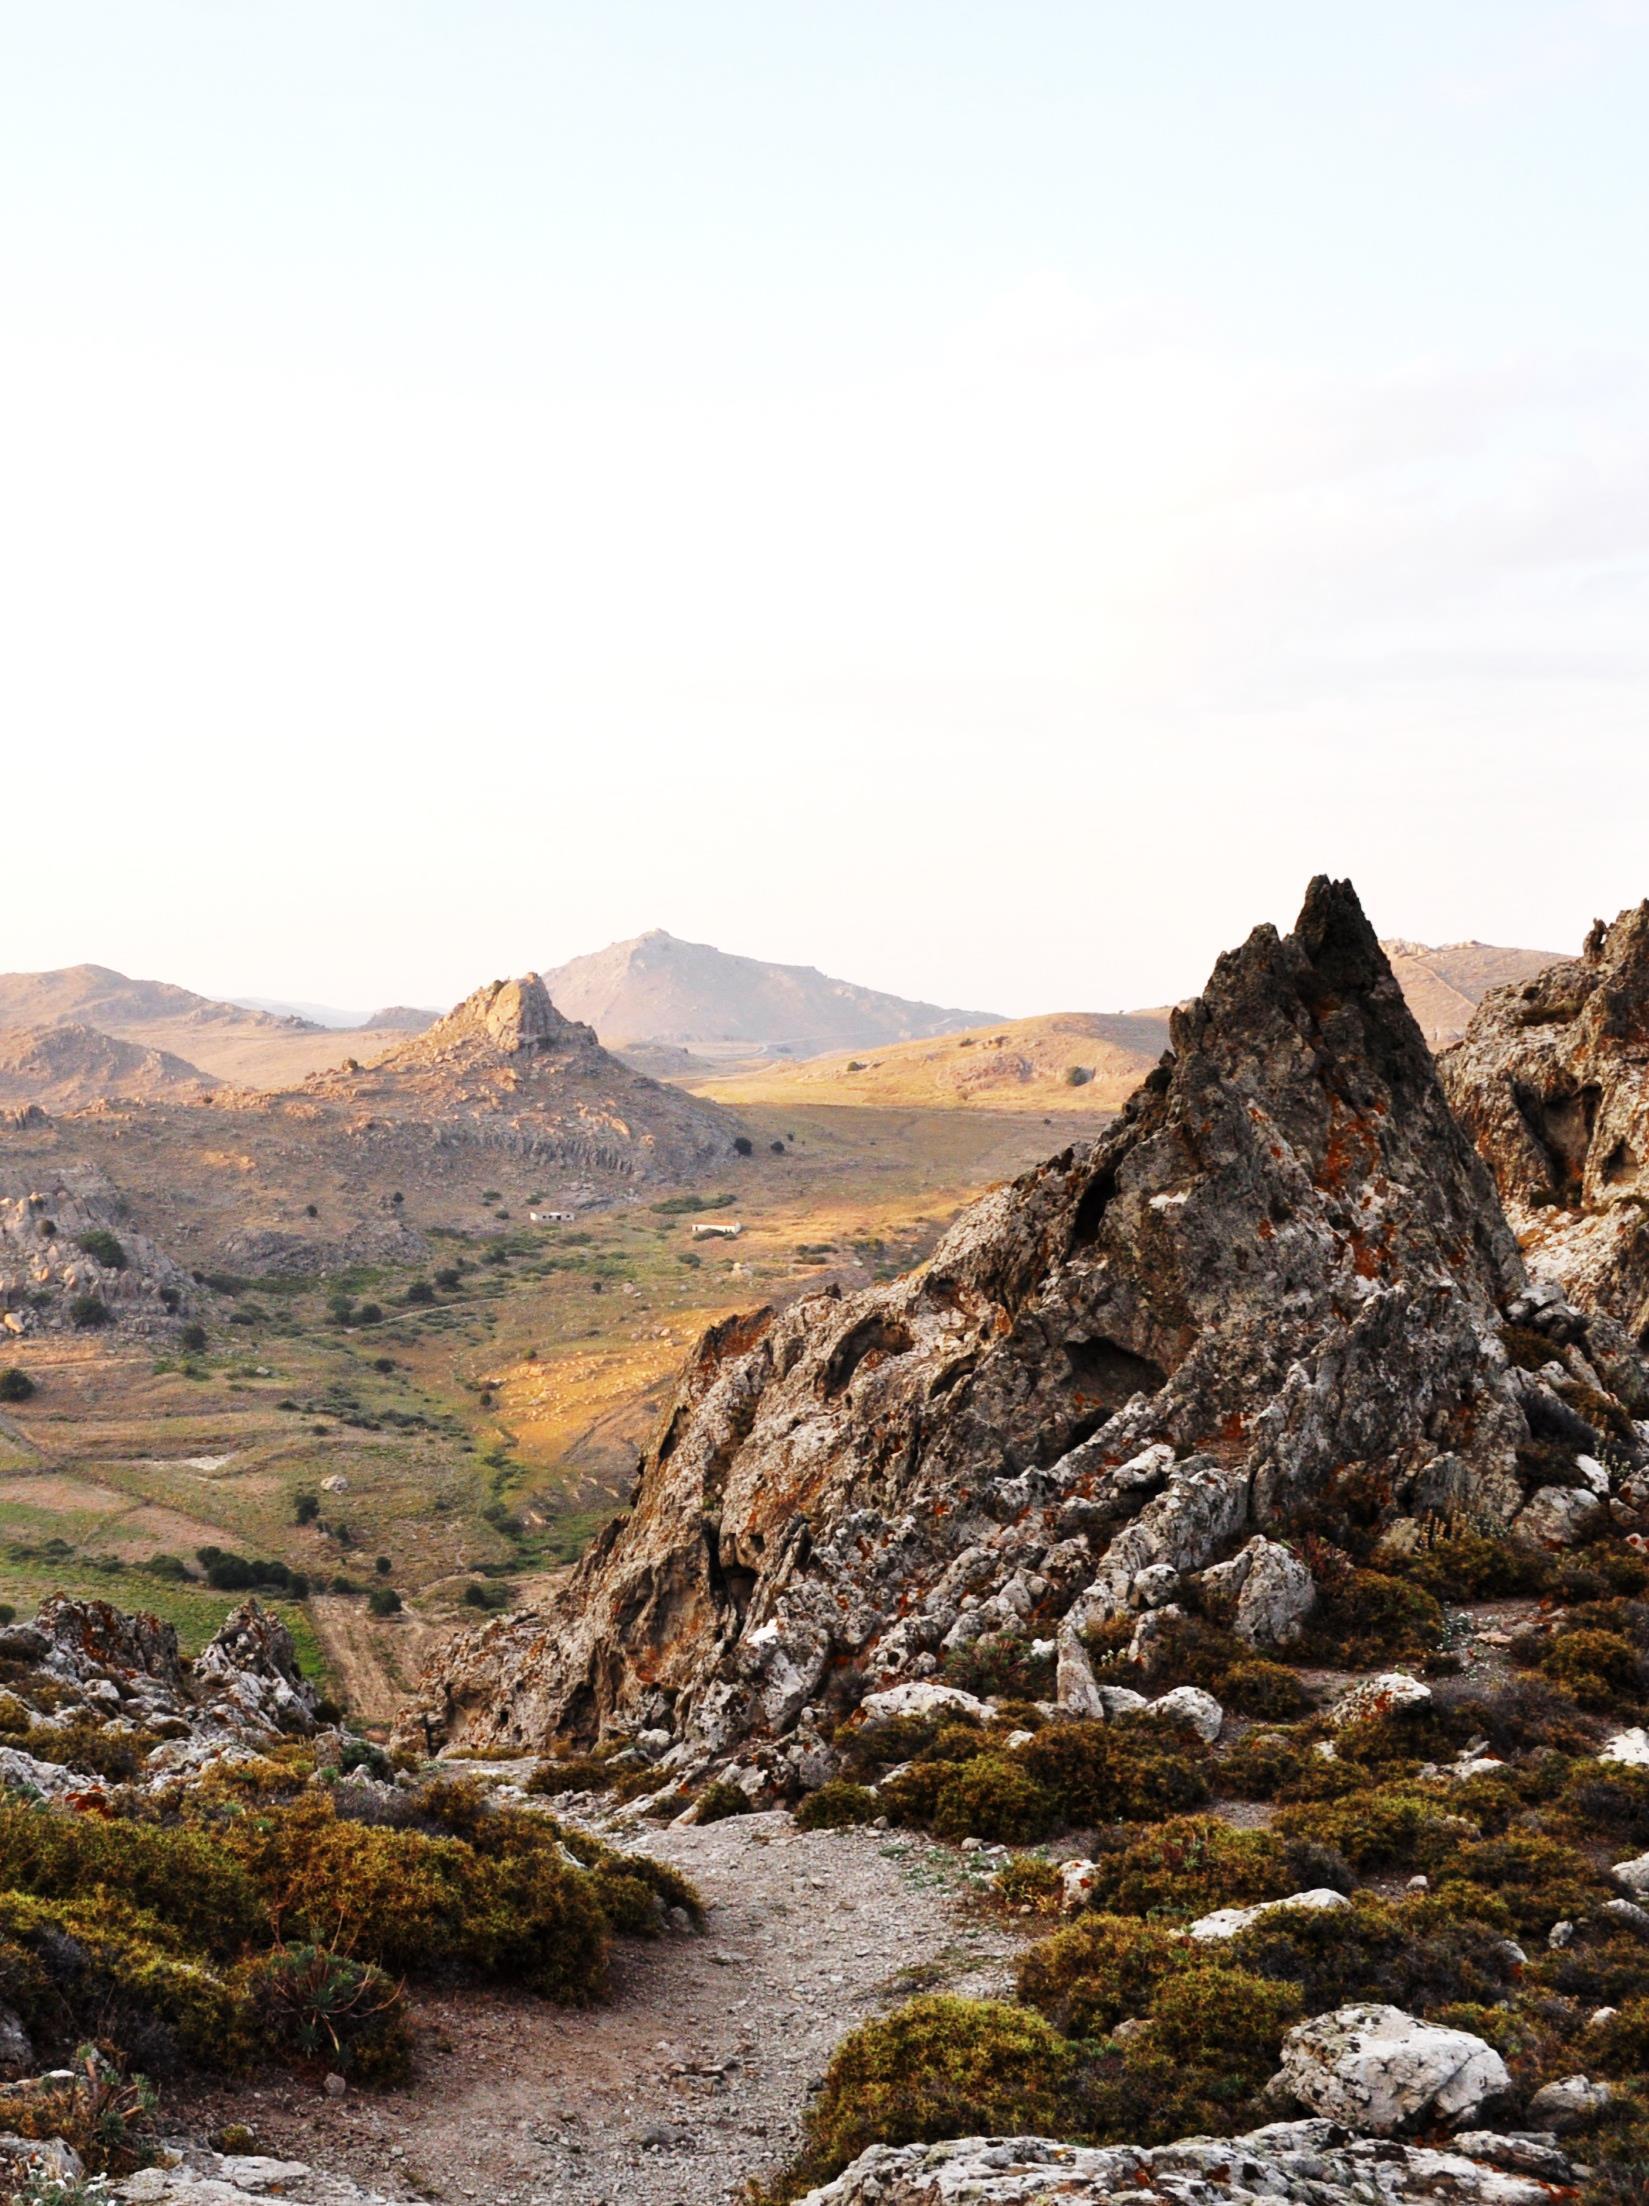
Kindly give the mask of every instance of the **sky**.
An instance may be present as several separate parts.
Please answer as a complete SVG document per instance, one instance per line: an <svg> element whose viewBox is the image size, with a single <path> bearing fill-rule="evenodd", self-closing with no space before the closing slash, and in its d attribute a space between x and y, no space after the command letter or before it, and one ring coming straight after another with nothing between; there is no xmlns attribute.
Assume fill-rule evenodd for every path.
<svg viewBox="0 0 1649 2206"><path fill-rule="evenodd" d="M1185 994L1256 921L1290 922L1311 873L1350 874L1382 933L1574 948L1589 921L1649 894L1649 0L484 0L0 0L0 968L96 961L220 994L430 1004L652 927L933 1000L1008 1012L1146 1004Z"/></svg>

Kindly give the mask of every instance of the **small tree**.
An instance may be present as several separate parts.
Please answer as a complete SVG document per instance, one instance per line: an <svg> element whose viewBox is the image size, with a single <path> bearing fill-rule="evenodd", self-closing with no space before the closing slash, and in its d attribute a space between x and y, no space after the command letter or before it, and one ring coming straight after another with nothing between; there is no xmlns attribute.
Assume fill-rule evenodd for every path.
<svg viewBox="0 0 1649 2206"><path fill-rule="evenodd" d="M301 1526L309 1525L318 1519L320 1511L320 1500L318 1494L312 1491L302 1491L295 1496L293 1506L295 1522Z"/></svg>
<svg viewBox="0 0 1649 2206"><path fill-rule="evenodd" d="M0 1372L0 1403L20 1403L32 1397L36 1391L36 1384L28 1374L17 1366L11 1366Z"/></svg>
<svg viewBox="0 0 1649 2206"><path fill-rule="evenodd" d="M401 1595L392 1587L385 1585L374 1585L368 1595L368 1605L370 1613L378 1617L386 1617L401 1611L403 1604Z"/></svg>
<svg viewBox="0 0 1649 2206"><path fill-rule="evenodd" d="M92 1229L78 1238L77 1246L105 1269L119 1271L126 1267L127 1259L123 1246L113 1233L105 1229Z"/></svg>
<svg viewBox="0 0 1649 2206"><path fill-rule="evenodd" d="M735 1138L733 1145L735 1153L742 1157L750 1158L753 1154L753 1142L749 1137L741 1135Z"/></svg>
<svg viewBox="0 0 1649 2206"><path fill-rule="evenodd" d="M71 1321L76 1328L89 1330L107 1326L111 1321L111 1314L102 1297L94 1293L86 1293L75 1297L71 1302L69 1310Z"/></svg>

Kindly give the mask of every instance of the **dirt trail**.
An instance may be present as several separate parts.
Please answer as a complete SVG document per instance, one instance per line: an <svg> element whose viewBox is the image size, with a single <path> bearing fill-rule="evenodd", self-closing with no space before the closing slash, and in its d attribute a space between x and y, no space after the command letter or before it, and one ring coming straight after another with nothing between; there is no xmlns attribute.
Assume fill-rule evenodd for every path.
<svg viewBox="0 0 1649 2206"><path fill-rule="evenodd" d="M619 1949L610 2003L577 2013L498 1993L420 2000L421 2074L410 2088L329 2098L310 2087L223 2090L168 2107L195 2127L237 2118L252 2124L265 2148L339 2170L397 2196L487 2202L487 2206L718 2206L737 2197L746 2176L774 2170L795 2148L807 2094L845 2030L915 1989L1001 1992L1016 1939L1000 1921L967 1905L971 1879L986 1863L901 1832L798 1833L784 1812L734 1817L704 1829L649 1831L624 1842L683 1869L710 1908L707 1931Z"/></svg>
<svg viewBox="0 0 1649 2206"><path fill-rule="evenodd" d="M357 1597L315 1594L309 1600L309 1613L341 1698L353 1716L369 1727L389 1725L415 1686L421 1662L437 1632L410 1610L405 1610L388 1626L377 1626Z"/></svg>

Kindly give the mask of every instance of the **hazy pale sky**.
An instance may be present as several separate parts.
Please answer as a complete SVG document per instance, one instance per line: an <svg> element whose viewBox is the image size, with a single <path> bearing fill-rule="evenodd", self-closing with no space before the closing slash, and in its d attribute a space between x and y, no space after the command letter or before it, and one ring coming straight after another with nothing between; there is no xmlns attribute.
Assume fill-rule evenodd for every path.
<svg viewBox="0 0 1649 2206"><path fill-rule="evenodd" d="M1383 932L1572 947L1590 918L1649 894L1649 4L1636 0L904 0L0 0L0 780L6 824L1 968L96 960L213 991L429 1002L652 926L918 995L1009 1011L1139 1004L1184 991L1258 918L1289 919L1312 871L1350 872Z"/></svg>

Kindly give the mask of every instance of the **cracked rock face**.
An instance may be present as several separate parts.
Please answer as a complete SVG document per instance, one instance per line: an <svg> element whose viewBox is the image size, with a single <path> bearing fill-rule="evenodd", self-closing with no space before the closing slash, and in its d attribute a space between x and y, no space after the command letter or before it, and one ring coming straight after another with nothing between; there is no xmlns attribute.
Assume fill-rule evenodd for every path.
<svg viewBox="0 0 1649 2206"><path fill-rule="evenodd" d="M1312 2113L1378 2136L1389 2136L1427 2123L1454 2126L1475 2116L1484 2104L1509 2089L1510 2077L1501 2056L1484 2040L1468 2032L1421 2021L1390 2005L1353 2003L1298 2024L1285 2039L1278 2085Z"/></svg>
<svg viewBox="0 0 1649 2206"><path fill-rule="evenodd" d="M1191 2139L1151 2149L1133 2147L1085 2148L1038 2138L967 2138L941 2144L871 2148L831 2183L808 2194L800 2206L976 2206L1041 2206L1056 2197L1066 2206L1248 2206L1248 2202L1298 2201L1300 2206L1442 2206L1550 2206L1576 2179L1575 2170L1549 2138L1473 2133L1444 2150L1352 2139L1327 2120L1275 2124L1234 2139Z"/></svg>
<svg viewBox="0 0 1649 2206"><path fill-rule="evenodd" d="M1284 1535L1298 1510L1351 1482L1391 1517L1468 1516L1504 1525L1523 1502L1514 1456L1530 1425L1500 1338L1502 1308L1526 1280L1487 1171L1450 1113L1431 1057L1350 886L1317 880L1290 936L1264 926L1218 963L1203 996L1173 1014L1173 1048L1104 1138L1068 1149L964 1213L919 1272L847 1298L821 1294L720 1325L702 1341L642 1472L633 1508L602 1535L554 1606L488 1624L442 1650L402 1731L411 1741L542 1746L661 1726L681 1771L746 1745L777 1759L817 1751L827 1701L937 1671L946 1653L988 1633L1058 1644L1063 1698L1078 1707L1089 1687L1072 1655L1077 1624L1161 1604L1172 1580L1247 1551L1254 1636L1285 1635L1310 1590L1251 1538Z"/></svg>
<svg viewBox="0 0 1649 2206"><path fill-rule="evenodd" d="M1556 1282L1584 1312L1616 1322L1640 1349L1649 1334L1649 901L1593 928L1581 958L1556 964L1529 981L1495 991L1481 1004L1462 1041L1440 1060L1443 1081L1453 1107L1492 1169L1537 1278Z"/></svg>

